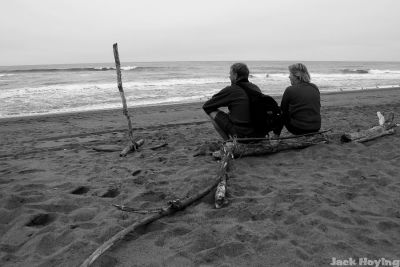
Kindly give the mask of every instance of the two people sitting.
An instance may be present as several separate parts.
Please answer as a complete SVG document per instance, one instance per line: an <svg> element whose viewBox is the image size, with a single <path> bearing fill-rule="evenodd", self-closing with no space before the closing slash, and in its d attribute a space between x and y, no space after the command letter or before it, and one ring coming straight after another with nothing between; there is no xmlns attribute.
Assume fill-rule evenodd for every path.
<svg viewBox="0 0 400 267"><path fill-rule="evenodd" d="M208 114L214 127L223 139L227 140L235 136L239 138L252 137L260 137L251 121L250 106L250 100L247 92L253 90L261 93L259 87L248 81L249 69L244 63L235 63L230 68L230 77L231 85L224 88L205 103L203 106L204 111ZM321 126L320 106L320 93L318 87L310 82L310 76L305 65L301 63L297 63L289 66L289 78L292 86L287 87L283 95L281 102L281 111L282 113L280 127L279 126L273 130L273 139L279 136L284 125L289 132L296 135L315 132L318 132ZM230 112L226 113L219 108L227 107Z"/></svg>

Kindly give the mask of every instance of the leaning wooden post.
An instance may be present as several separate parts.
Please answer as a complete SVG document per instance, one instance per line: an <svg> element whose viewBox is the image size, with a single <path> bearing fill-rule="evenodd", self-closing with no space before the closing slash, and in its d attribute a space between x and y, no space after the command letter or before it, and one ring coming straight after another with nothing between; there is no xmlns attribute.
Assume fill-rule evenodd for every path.
<svg viewBox="0 0 400 267"><path fill-rule="evenodd" d="M128 110L122 84L122 80L120 64L118 49L118 46L116 42L113 46L114 55L116 67L117 77L118 83L118 87L122 101L123 109L123 113L126 117L128 121L128 128L129 132L128 133L130 141L129 145L125 148L124 148L120 154L120 156L126 156L130 151L135 150L145 142L142 140L137 141L139 142L135 142L133 135L132 125L130 117L128 113Z"/></svg>
<svg viewBox="0 0 400 267"><path fill-rule="evenodd" d="M223 145L222 152L222 158L219 172L218 176L220 180L215 193L215 208L219 209L220 208L224 205L226 198L225 200L226 192L226 186L230 161L234 158L233 153L235 147L236 141L235 139L233 142L227 142Z"/></svg>

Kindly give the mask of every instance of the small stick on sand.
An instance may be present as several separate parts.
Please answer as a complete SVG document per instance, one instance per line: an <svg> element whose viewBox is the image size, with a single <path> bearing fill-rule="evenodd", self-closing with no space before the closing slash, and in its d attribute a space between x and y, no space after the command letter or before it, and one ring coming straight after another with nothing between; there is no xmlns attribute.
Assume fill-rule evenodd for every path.
<svg viewBox="0 0 400 267"><path fill-rule="evenodd" d="M168 143L164 143L159 145L157 145L149 148L152 150L156 150L163 147L168 146Z"/></svg>
<svg viewBox="0 0 400 267"><path fill-rule="evenodd" d="M137 145L133 137L132 123L131 122L130 116L128 113L127 105L126 100L123 89L121 72L119 55L118 50L118 46L116 42L114 45L113 43L113 49L116 67L118 86L118 87L122 101L123 109L123 113L126 117L128 121L128 130L129 130L128 134L129 136L130 142L126 148L125 147L119 155L123 157L127 155L130 151L135 150L137 149Z"/></svg>

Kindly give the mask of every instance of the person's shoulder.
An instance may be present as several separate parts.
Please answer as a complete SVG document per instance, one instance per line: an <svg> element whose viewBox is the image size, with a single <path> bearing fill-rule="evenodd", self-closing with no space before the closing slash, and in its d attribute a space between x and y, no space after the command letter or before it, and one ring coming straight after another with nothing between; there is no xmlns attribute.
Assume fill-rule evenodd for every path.
<svg viewBox="0 0 400 267"><path fill-rule="evenodd" d="M240 83L240 87L245 89L249 89L253 91L255 91L261 93L261 89L255 84L251 82L247 81L246 82L242 82Z"/></svg>
<svg viewBox="0 0 400 267"><path fill-rule="evenodd" d="M318 86L313 83L310 82L309 85L310 86L318 90L319 89Z"/></svg>
<svg viewBox="0 0 400 267"><path fill-rule="evenodd" d="M233 89L232 85L227 85L229 86L226 86L219 91L222 92L228 92L232 90L233 90Z"/></svg>
<svg viewBox="0 0 400 267"><path fill-rule="evenodd" d="M297 85L291 85L287 87L286 86L285 92L290 92L294 90L295 90L296 86Z"/></svg>
<svg viewBox="0 0 400 267"><path fill-rule="evenodd" d="M261 92L261 90L258 85L257 85L253 83L249 82L249 83L253 89L259 92Z"/></svg>

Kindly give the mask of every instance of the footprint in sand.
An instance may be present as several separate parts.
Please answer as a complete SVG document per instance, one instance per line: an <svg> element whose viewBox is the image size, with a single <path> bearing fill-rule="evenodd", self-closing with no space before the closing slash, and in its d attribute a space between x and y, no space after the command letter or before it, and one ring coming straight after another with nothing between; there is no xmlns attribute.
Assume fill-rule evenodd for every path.
<svg viewBox="0 0 400 267"><path fill-rule="evenodd" d="M56 216L52 214L46 213L41 213L43 214L39 214L35 215L27 224L24 224L29 227L41 227L49 224L54 221Z"/></svg>
<svg viewBox="0 0 400 267"><path fill-rule="evenodd" d="M46 170L40 169L27 169L23 170L17 172L20 174L27 174L39 172L43 172Z"/></svg>
<svg viewBox="0 0 400 267"><path fill-rule="evenodd" d="M134 199L137 201L141 201L158 202L163 200L166 198L166 194L162 192L149 191L142 193L142 194Z"/></svg>
<svg viewBox="0 0 400 267"><path fill-rule="evenodd" d="M99 193L98 195L103 198L113 198L117 197L120 193L120 190L117 188L113 187L106 190L108 191L104 192L104 191Z"/></svg>
<svg viewBox="0 0 400 267"><path fill-rule="evenodd" d="M400 225L397 223L390 221L382 221L378 223L377 227L381 232L385 232L388 231L395 230L399 231L400 229Z"/></svg>
<svg viewBox="0 0 400 267"><path fill-rule="evenodd" d="M78 187L69 193L76 195L81 195L86 193L90 190L89 187L85 186L80 186Z"/></svg>

